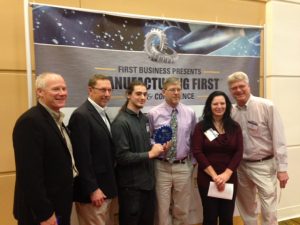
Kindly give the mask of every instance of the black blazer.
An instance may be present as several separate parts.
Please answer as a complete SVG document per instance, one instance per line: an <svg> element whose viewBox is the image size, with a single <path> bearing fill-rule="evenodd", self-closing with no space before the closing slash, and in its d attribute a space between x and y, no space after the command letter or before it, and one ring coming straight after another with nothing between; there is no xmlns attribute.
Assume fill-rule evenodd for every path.
<svg viewBox="0 0 300 225"><path fill-rule="evenodd" d="M114 171L114 150L111 135L105 123L93 105L88 100L75 110L71 116L68 127L70 129L75 161L79 172L79 177L75 179L74 190L74 200L78 202L84 202L86 203L90 202L90 194L98 188L100 188L107 198L114 198L117 194L117 189Z"/></svg>
<svg viewBox="0 0 300 225"><path fill-rule="evenodd" d="M13 144L15 153L16 171L16 178L14 202L14 217L23 224L27 224L34 225L49 218L55 212L59 219L61 224L69 225L72 203L73 178L71 157L66 144L54 120L46 109L42 105L38 104L37 106L33 107L22 115L16 122L13 132Z"/></svg>

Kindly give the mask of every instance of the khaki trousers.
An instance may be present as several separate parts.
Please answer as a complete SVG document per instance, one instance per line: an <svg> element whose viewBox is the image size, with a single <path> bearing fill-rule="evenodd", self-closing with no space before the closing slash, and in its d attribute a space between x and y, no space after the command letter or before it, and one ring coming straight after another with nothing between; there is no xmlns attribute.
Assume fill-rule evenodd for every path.
<svg viewBox="0 0 300 225"><path fill-rule="evenodd" d="M257 195L260 201L262 218L261 225L277 225L277 175L276 166L274 158L259 162L246 162L242 160L238 169L238 180L237 201L237 205L240 214L243 220L245 225L258 225L258 212Z"/></svg>
<svg viewBox="0 0 300 225"><path fill-rule="evenodd" d="M113 220L111 217L112 213L110 212L111 210L112 201L111 199L107 199L101 206L102 207L96 207L94 206L90 203L82 203L76 202L75 204L78 217L79 224L82 225L114 225Z"/></svg>
<svg viewBox="0 0 300 225"><path fill-rule="evenodd" d="M157 225L188 225L188 219L191 193L192 181L192 175L193 167L191 163L187 160L184 164L171 164L168 162L161 161L159 160L155 160L156 191L157 203Z"/></svg>

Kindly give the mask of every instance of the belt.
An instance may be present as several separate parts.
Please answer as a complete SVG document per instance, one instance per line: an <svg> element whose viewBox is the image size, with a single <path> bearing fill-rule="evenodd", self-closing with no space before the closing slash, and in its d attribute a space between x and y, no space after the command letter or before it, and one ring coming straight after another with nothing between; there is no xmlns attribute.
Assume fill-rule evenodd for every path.
<svg viewBox="0 0 300 225"><path fill-rule="evenodd" d="M188 157L185 157L181 159L177 159L173 161L169 161L168 159L164 158L155 158L161 161L170 163L171 164L185 164L185 162L187 158Z"/></svg>
<svg viewBox="0 0 300 225"><path fill-rule="evenodd" d="M260 162L271 159L275 156L271 155L269 156L267 156L261 159L254 160L248 159L242 159L246 162Z"/></svg>

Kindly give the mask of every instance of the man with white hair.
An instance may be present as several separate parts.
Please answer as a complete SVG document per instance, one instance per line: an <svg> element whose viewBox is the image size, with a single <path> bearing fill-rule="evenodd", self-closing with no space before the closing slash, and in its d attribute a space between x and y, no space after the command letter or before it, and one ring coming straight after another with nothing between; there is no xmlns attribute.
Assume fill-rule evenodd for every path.
<svg viewBox="0 0 300 225"><path fill-rule="evenodd" d="M73 178L78 174L73 160L72 147L67 130L62 121L64 116L60 109L65 106L67 95L67 88L64 80L61 75L53 73L43 73L36 78L36 93L38 100L38 104L25 112L16 122L13 132L13 144L15 153L16 173L16 178L14 204L14 216L18 221L18 225L70 225L70 217L72 205L73 189Z"/></svg>
<svg viewBox="0 0 300 225"><path fill-rule="evenodd" d="M232 116L241 126L243 131L244 147L243 159L238 169L238 178L239 184L237 194L237 205L241 216L245 225L257 225L257 209L256 194L257 192L261 205L262 225L273 225L277 224L277 178L280 183L280 188L285 188L288 180L287 165L287 156L286 143L283 130L283 125L279 114L274 105L270 100L254 96L251 93L248 75L242 72L236 72L228 76L228 85L231 93L237 104L233 106Z"/></svg>

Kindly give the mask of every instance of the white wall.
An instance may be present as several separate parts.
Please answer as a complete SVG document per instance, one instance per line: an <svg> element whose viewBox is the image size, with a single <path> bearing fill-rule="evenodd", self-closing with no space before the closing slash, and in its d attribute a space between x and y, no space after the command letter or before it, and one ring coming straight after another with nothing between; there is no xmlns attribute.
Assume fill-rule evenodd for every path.
<svg viewBox="0 0 300 225"><path fill-rule="evenodd" d="M300 118L299 114L300 108L300 22L300 0L288 1L268 0L266 7L266 36L265 57L267 88L266 97L273 100L280 112L284 123L288 146L289 168L288 172L290 177L287 188L281 191L281 199L278 210L278 216L281 221L288 218L300 217L300 180L297 176L299 172L300 146Z"/></svg>

